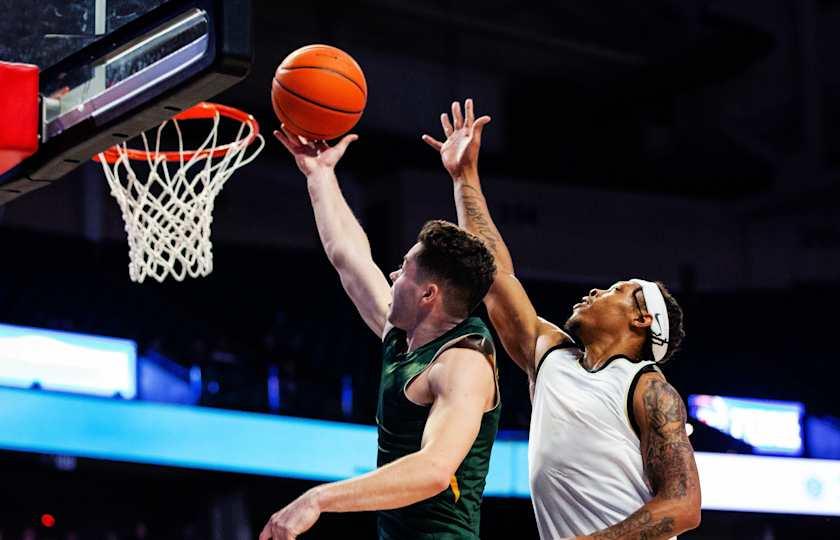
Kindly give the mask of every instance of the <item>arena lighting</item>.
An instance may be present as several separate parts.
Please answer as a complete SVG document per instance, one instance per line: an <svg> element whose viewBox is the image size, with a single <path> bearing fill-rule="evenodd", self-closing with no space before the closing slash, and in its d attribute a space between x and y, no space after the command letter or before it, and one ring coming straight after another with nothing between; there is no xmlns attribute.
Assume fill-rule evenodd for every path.
<svg viewBox="0 0 840 540"><path fill-rule="evenodd" d="M50 514L43 514L41 517L41 523L44 527L51 528L55 525L55 517Z"/></svg>
<svg viewBox="0 0 840 540"><path fill-rule="evenodd" d="M751 445L757 453L801 456L803 449L803 442L801 421L804 413L803 403L704 395L690 395L688 399L689 412L692 417L705 424Z"/></svg>
<svg viewBox="0 0 840 540"><path fill-rule="evenodd" d="M109 460L324 481L343 479L372 470L376 464L376 427L226 410L4 388L0 390L0 449L55 454ZM840 516L840 461L706 453L696 453L703 492L703 509L719 510ZM494 444L485 495L500 497L529 497L526 438L518 432L500 437Z"/></svg>
<svg viewBox="0 0 840 540"><path fill-rule="evenodd" d="M24 388L37 388L110 397L117 396L130 400L136 396L137 388L136 342L128 340L0 324L0 385Z"/></svg>

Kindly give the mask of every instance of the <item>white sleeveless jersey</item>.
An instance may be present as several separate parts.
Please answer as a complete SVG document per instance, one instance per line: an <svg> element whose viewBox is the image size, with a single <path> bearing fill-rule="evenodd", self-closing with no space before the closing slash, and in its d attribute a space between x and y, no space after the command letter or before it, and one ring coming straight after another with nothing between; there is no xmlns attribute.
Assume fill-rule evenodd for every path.
<svg viewBox="0 0 840 540"><path fill-rule="evenodd" d="M652 361L633 362L624 357L614 356L599 370L590 372L579 363L583 351L573 346L560 347L551 349L538 367L535 384L529 443L529 472L531 493L541 540L548 540L588 534L621 522L653 497L643 470L639 438L631 424L632 392L641 373L657 369Z"/></svg>

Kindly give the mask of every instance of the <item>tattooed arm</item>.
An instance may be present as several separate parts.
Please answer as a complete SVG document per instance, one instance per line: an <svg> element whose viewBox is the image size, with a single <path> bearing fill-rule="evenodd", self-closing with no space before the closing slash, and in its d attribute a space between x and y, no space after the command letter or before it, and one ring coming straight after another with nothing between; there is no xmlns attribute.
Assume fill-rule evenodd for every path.
<svg viewBox="0 0 840 540"><path fill-rule="evenodd" d="M491 217L482 191L478 173L478 157L483 127L490 122L490 117L485 115L475 120L472 99L467 99L463 116L459 102L452 103L452 121L445 112L440 117L446 139L443 143L427 135L422 139L439 152L444 166L452 177L459 225L482 239L494 255L497 268L494 284L485 298L485 303L492 323L499 335L504 347L513 360L527 373L532 384L538 361L549 348L570 338L555 325L538 317L534 307L522 285L516 277L510 253Z"/></svg>
<svg viewBox="0 0 840 540"><path fill-rule="evenodd" d="M685 430L686 413L682 399L673 387L667 383L661 374L655 372L642 375L637 386L634 396L634 414L640 430L641 449L644 469L654 495L653 499L623 521L606 529L592 534L585 538L609 540L625 539L644 540L667 539L697 527L700 522L700 485L692 448Z"/></svg>

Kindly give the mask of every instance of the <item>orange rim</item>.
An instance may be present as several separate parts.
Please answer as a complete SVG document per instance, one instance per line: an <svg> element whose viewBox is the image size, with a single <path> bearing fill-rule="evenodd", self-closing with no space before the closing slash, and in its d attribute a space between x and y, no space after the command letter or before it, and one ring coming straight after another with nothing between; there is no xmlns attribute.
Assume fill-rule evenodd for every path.
<svg viewBox="0 0 840 540"><path fill-rule="evenodd" d="M246 141L247 146L254 142L259 134L259 124L253 116L236 108L220 104L208 102L200 102L194 106L181 112L173 117L176 120L188 120L213 119L217 113L221 116L250 125L251 132ZM124 153L130 161L143 161L152 160L157 156L163 157L167 161L187 161L196 156L203 158L209 156L215 158L224 156L235 143L231 143L216 147L213 151L207 150L164 151L156 152L128 148ZM121 154L115 145L102 153L109 164L115 164L120 158ZM95 161L100 161L98 154L91 158Z"/></svg>

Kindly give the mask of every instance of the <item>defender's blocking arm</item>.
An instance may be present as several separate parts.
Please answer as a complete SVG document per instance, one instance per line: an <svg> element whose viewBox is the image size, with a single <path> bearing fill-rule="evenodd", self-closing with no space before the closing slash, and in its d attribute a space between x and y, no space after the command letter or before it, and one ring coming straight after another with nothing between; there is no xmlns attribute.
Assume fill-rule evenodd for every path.
<svg viewBox="0 0 840 540"><path fill-rule="evenodd" d="M489 316L508 354L532 379L535 374L537 364L543 353L553 346L570 338L555 325L537 316L535 309L522 285L515 275L513 261L508 249L491 217L481 186L478 171L478 157L483 127L490 122L490 116L485 116L475 119L472 99L468 99L465 104L465 114L462 115L459 102L452 102L452 122L445 112L440 117L446 141L440 142L428 135L422 136L425 142L440 152L442 163L454 181L454 193L459 225L482 238L496 258L497 273L493 285L485 299Z"/></svg>
<svg viewBox="0 0 840 540"><path fill-rule="evenodd" d="M298 167L305 176L320 239L326 255L339 274L342 285L367 325L381 338L384 333L391 296L390 287L383 273L373 260L367 236L342 195L334 169L350 143L357 139L357 135L348 135L332 148L325 141L307 141L283 131L274 131L275 136L295 158Z"/></svg>

